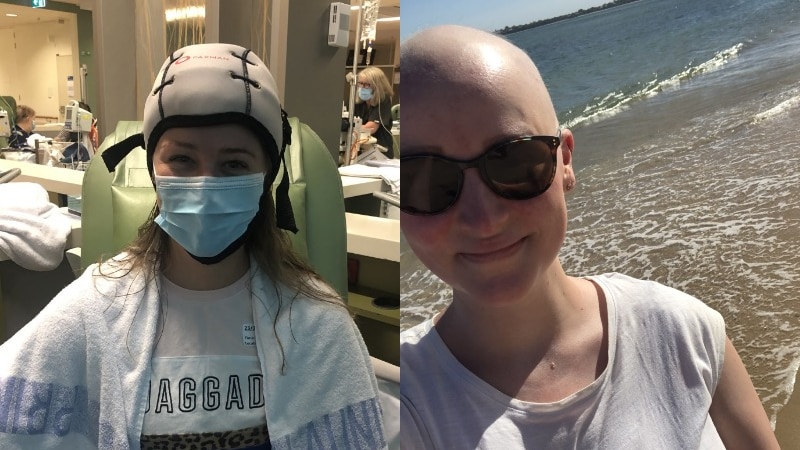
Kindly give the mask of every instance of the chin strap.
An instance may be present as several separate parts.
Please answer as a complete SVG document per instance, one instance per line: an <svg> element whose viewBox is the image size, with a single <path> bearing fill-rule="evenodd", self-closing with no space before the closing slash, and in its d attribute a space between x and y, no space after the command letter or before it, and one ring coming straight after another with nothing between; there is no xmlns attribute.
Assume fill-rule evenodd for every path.
<svg viewBox="0 0 800 450"><path fill-rule="evenodd" d="M298 231L294 217L291 203L288 192L289 190L289 182L287 170L284 168L283 178L276 190L275 200L276 206L276 224L278 228L286 230L296 234Z"/></svg>
<svg viewBox="0 0 800 450"><path fill-rule="evenodd" d="M232 254L237 250L244 244L245 238L245 234L244 234L238 238L227 247L219 254L215 256L207 257L202 257L194 255L190 252L186 251L192 258L201 263L205 265L211 265L216 264L222 261Z"/></svg>
<svg viewBox="0 0 800 450"><path fill-rule="evenodd" d="M145 145L143 133L139 133L130 136L123 140L116 143L104 151L101 156L109 172L114 172L117 165L134 149L138 147L144 148Z"/></svg>
<svg viewBox="0 0 800 450"><path fill-rule="evenodd" d="M281 112L283 127L283 142L279 157L284 169L282 179L276 190L275 200L276 212L276 219L277 227L291 232L295 234L298 232L289 195L289 178L287 166L285 159L285 151L287 146L291 144L291 138L292 130L288 120L288 115L282 108Z"/></svg>

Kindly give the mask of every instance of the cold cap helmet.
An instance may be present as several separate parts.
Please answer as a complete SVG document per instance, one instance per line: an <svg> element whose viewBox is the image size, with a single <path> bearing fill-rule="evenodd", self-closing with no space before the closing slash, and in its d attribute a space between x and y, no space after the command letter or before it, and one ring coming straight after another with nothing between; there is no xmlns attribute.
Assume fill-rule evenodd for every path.
<svg viewBox="0 0 800 450"><path fill-rule="evenodd" d="M274 182L291 136L291 128L278 100L276 84L267 66L252 51L236 45L215 43L188 46L175 51L163 64L145 103L142 134L134 135L108 148L101 156L111 172L133 148L145 147L149 173L153 175L153 154L161 135L168 129L176 127L195 127L234 123L247 127L257 136L270 162L271 172L268 186ZM284 174L276 193L277 227L295 232L297 231L288 194L289 183L287 170L284 163Z"/></svg>

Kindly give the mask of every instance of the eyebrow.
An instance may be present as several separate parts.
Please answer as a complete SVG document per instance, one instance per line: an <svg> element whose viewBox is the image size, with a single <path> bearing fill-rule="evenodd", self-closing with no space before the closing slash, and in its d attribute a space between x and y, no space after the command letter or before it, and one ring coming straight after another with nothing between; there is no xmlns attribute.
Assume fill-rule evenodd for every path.
<svg viewBox="0 0 800 450"><path fill-rule="evenodd" d="M243 154L251 156L255 156L255 151L251 150L241 147L224 147L220 150L227 154ZM172 140L174 145L183 149L195 150L198 148L193 143L184 141Z"/></svg>

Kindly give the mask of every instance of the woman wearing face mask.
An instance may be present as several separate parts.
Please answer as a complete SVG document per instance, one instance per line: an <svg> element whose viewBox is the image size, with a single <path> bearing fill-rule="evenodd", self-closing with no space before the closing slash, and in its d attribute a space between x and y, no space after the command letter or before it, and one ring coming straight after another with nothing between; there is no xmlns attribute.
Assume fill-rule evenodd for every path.
<svg viewBox="0 0 800 450"><path fill-rule="evenodd" d="M381 69L374 67L368 67L358 73L357 84L358 89L356 103L354 107L354 115L361 118L363 126L376 138L378 144L387 149L386 155L389 159L394 158L394 152L391 131L392 125L391 108L393 91L391 85Z"/></svg>
<svg viewBox="0 0 800 450"><path fill-rule="evenodd" d="M16 107L15 124L8 142L8 147L16 148L29 147L27 140L31 135L35 128L35 122L36 114L32 107L24 105L19 105Z"/></svg>
<svg viewBox="0 0 800 450"><path fill-rule="evenodd" d="M0 448L175 448L203 443L202 448L229 449L306 448L385 448L376 383L365 346L349 314L336 295L292 249L282 230L296 230L288 194L288 177L279 168L291 130L277 98L275 83L263 62L248 50L229 44L203 44L179 49L166 60L145 103L143 133L119 142L101 155L112 170L132 148L143 145L158 199L152 213L124 253L90 269L58 295L41 314L0 348ZM276 177L282 176L274 206L270 189Z"/></svg>

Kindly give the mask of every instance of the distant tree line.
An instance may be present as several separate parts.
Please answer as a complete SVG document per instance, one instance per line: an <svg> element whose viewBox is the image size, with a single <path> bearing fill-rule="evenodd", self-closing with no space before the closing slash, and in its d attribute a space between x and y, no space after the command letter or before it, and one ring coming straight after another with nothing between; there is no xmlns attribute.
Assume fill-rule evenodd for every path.
<svg viewBox="0 0 800 450"><path fill-rule="evenodd" d="M569 14L547 19L540 20L521 25L507 26L499 30L495 30L495 34L505 35L529 29L572 18L598 11L634 2L639 0L614 0L614 1L598 6L585 9L581 9L575 12Z"/></svg>

